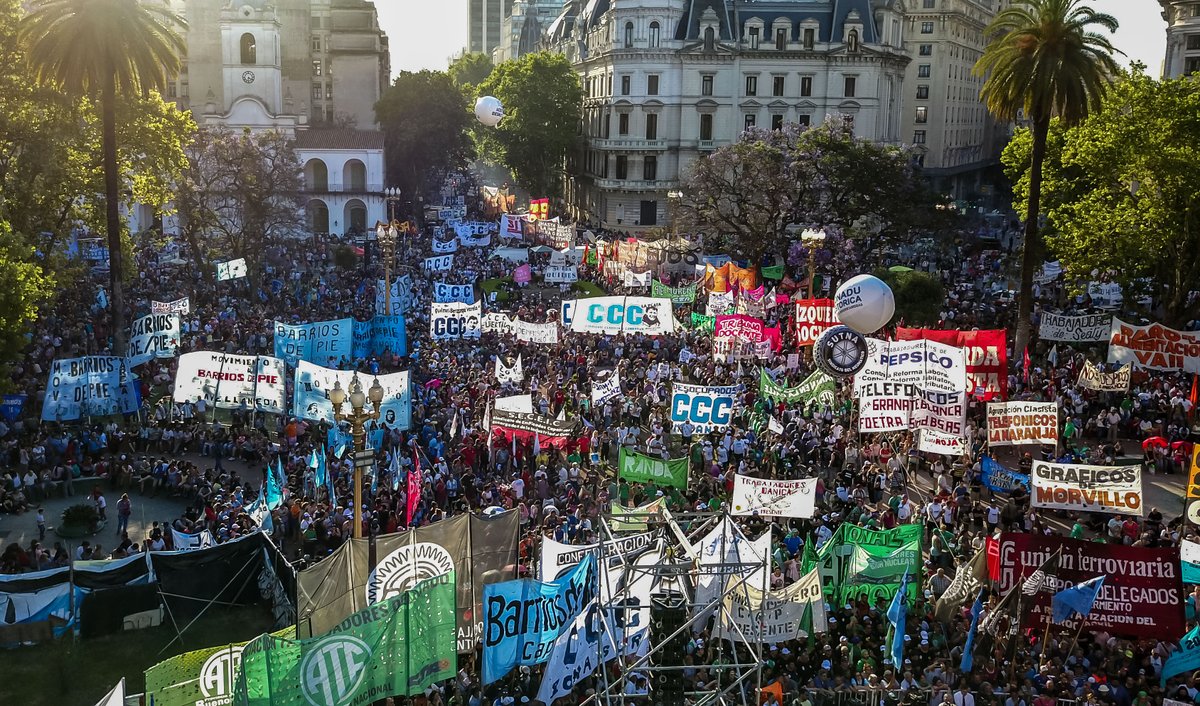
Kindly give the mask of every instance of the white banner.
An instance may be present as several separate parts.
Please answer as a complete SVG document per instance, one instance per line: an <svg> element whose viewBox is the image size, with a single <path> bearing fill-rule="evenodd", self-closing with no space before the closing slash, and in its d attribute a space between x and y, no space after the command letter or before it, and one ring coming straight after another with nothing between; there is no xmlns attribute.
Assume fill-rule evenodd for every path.
<svg viewBox="0 0 1200 706"><path fill-rule="evenodd" d="M563 544L548 536L542 538L538 572L539 580L545 582L556 580L579 563L586 554L600 551L602 545L598 543L578 545ZM597 556L603 560L612 559L630 554L634 554L651 546L656 533L647 533L619 536L603 543L603 557Z"/></svg>
<svg viewBox="0 0 1200 706"><path fill-rule="evenodd" d="M679 383L673 383L670 416L672 423L676 430L686 421L694 425L694 434L703 435L715 430L722 430L729 426L741 393L741 386L707 386Z"/></svg>
<svg viewBox="0 0 1200 706"><path fill-rule="evenodd" d="M578 280L577 267L573 265L564 265L562 266L547 266L543 272L543 278L545 283L572 283Z"/></svg>
<svg viewBox="0 0 1200 706"><path fill-rule="evenodd" d="M708 296L708 301L706 307L707 316L715 316L733 313L735 307L733 291L720 293L716 292L710 292Z"/></svg>
<svg viewBox="0 0 1200 706"><path fill-rule="evenodd" d="M628 288L639 288L650 287L653 276L653 272L636 273L627 269L624 273L623 278L623 285Z"/></svg>
<svg viewBox="0 0 1200 706"><path fill-rule="evenodd" d="M432 252L440 254L452 254L456 252L459 246L459 239L456 237L446 241L439 240L435 237L432 241Z"/></svg>
<svg viewBox="0 0 1200 706"><path fill-rule="evenodd" d="M775 480L751 477L738 474L734 478L731 514L745 516L811 518L815 511L815 503L816 479L785 480Z"/></svg>
<svg viewBox="0 0 1200 706"><path fill-rule="evenodd" d="M151 301L151 314L166 314L177 313L182 315L186 315L190 313L190 297L185 297L174 301L168 302Z"/></svg>
<svg viewBox="0 0 1200 706"><path fill-rule="evenodd" d="M784 589L765 592L746 586L735 580L730 581L731 587L725 595L725 610L714 626L714 639L726 639L737 644L746 640L776 643L807 638L809 633L803 629L805 614L811 609L811 624L814 632L826 632L827 619L820 573L815 569Z"/></svg>
<svg viewBox="0 0 1200 706"><path fill-rule="evenodd" d="M211 548L216 545L214 538L210 531L205 529L198 533L193 534L183 533L176 530L172 526L173 548L176 551L188 551Z"/></svg>
<svg viewBox="0 0 1200 706"><path fill-rule="evenodd" d="M571 330L578 332L604 333L610 335L621 333L639 333L654 335L673 333L677 327L670 299L646 297L634 297L611 296L575 300L572 307Z"/></svg>
<svg viewBox="0 0 1200 706"><path fill-rule="evenodd" d="M1077 378L1076 385L1081 388L1109 392L1122 392L1129 390L1131 379L1132 365L1124 365L1112 372L1104 372L1089 361L1085 361Z"/></svg>
<svg viewBox="0 0 1200 706"><path fill-rule="evenodd" d="M473 284L449 284L442 282L438 282L434 284L434 301L438 303L456 303L473 304L476 300Z"/></svg>
<svg viewBox="0 0 1200 706"><path fill-rule="evenodd" d="M286 368L283 359L266 356L245 356L203 351L182 354L175 378L173 399L176 403L193 402L203 399L210 405L224 409L242 409L281 414L286 411Z"/></svg>
<svg viewBox="0 0 1200 706"><path fill-rule="evenodd" d="M909 428L914 431L928 430L958 438L965 437L967 407L964 392L938 392L916 388L914 396Z"/></svg>
<svg viewBox="0 0 1200 706"><path fill-rule="evenodd" d="M504 364L498 355L495 361L495 374L499 383L511 383L520 384L524 379L522 358L519 354L514 362L510 367Z"/></svg>
<svg viewBox="0 0 1200 706"><path fill-rule="evenodd" d="M493 409L498 410L527 414L533 414L532 396L528 394L522 394L503 397L497 397L494 402Z"/></svg>
<svg viewBox="0 0 1200 706"><path fill-rule="evenodd" d="M1098 466L1050 463L1036 460L1031 471L1032 489L1032 506L1051 509L1073 510L1079 512L1101 512L1139 516L1143 514L1141 469L1138 465L1110 466Z"/></svg>
<svg viewBox="0 0 1200 706"><path fill-rule="evenodd" d="M1087 293L1094 307L1104 309L1119 309L1123 302L1123 294L1121 286L1117 283L1090 282L1087 287Z"/></svg>
<svg viewBox="0 0 1200 706"><path fill-rule="evenodd" d="M454 254L449 254L445 255L440 255L423 259L423 270L428 273L449 271L453 268Z"/></svg>
<svg viewBox="0 0 1200 706"><path fill-rule="evenodd" d="M483 333L491 333L508 334L512 333L514 320L505 314L496 312L489 312L483 316L481 324L481 329Z"/></svg>
<svg viewBox="0 0 1200 706"><path fill-rule="evenodd" d="M226 262L220 262L216 264L216 277L217 281L223 281L237 279L246 277L247 273L247 266L244 258L239 258Z"/></svg>
<svg viewBox="0 0 1200 706"><path fill-rule="evenodd" d="M879 382L909 384L940 392L965 392L967 387L965 358L962 349L928 340L919 340L890 342L868 338L868 361L854 379L855 397L864 397L860 391L865 383Z"/></svg>
<svg viewBox="0 0 1200 706"><path fill-rule="evenodd" d="M965 449L965 441L961 438L947 435L928 429L917 432L917 447L919 451L935 453L950 456L961 456Z"/></svg>
<svg viewBox="0 0 1200 706"><path fill-rule="evenodd" d="M499 234L502 239L523 239L525 227L528 219L526 215L503 214L500 220L500 229Z"/></svg>
<svg viewBox="0 0 1200 706"><path fill-rule="evenodd" d="M1189 373L1200 373L1200 332L1175 330L1157 323L1144 326L1129 324L1113 317L1109 340L1108 363L1129 363L1144 369L1169 370L1182 370Z"/></svg>
<svg viewBox="0 0 1200 706"><path fill-rule="evenodd" d="M128 351L129 365L135 366L145 363L155 358L171 358L176 356L181 334L181 318L179 314L151 314L135 320L131 328Z"/></svg>
<svg viewBox="0 0 1200 706"><path fill-rule="evenodd" d="M1042 311L1039 332L1040 339L1051 341L1080 342L1096 342L1108 340L1111 331L1112 319L1111 315L1090 315L1072 316Z"/></svg>
<svg viewBox="0 0 1200 706"><path fill-rule="evenodd" d="M355 373L349 370L342 371L330 369L301 360L297 366L295 374L293 413L296 417L313 421L323 421L335 425L333 406L327 394L340 381L342 391L348 391ZM374 376L360 373L358 377L364 392L368 391L377 379L383 389L383 397L378 424L401 430L409 429L411 424L410 374L407 370L397 373ZM350 410L348 400L341 411L347 414Z"/></svg>
<svg viewBox="0 0 1200 706"><path fill-rule="evenodd" d="M518 318L512 324L513 333L518 340L536 343L553 345L559 343L558 327L557 322L552 321L544 323L533 323L525 322Z"/></svg>
<svg viewBox="0 0 1200 706"><path fill-rule="evenodd" d="M1032 444L1056 445L1058 441L1059 419L1057 402L1015 402L987 403L987 433L989 446L998 446Z"/></svg>
<svg viewBox="0 0 1200 706"><path fill-rule="evenodd" d="M481 301L473 304L453 303L431 303L430 333L433 340L451 340L465 338L478 338L481 334L482 308Z"/></svg>
<svg viewBox="0 0 1200 706"><path fill-rule="evenodd" d="M600 377L598 373L594 373L592 380L591 398L593 405L598 405L602 404L607 400L614 397L620 396L622 392L619 376L619 370L613 369L607 377Z"/></svg>
<svg viewBox="0 0 1200 706"><path fill-rule="evenodd" d="M388 310L387 293L384 280L376 280L376 313L386 315L401 315L407 311L413 300L411 277L407 274L395 279L391 285L391 311Z"/></svg>

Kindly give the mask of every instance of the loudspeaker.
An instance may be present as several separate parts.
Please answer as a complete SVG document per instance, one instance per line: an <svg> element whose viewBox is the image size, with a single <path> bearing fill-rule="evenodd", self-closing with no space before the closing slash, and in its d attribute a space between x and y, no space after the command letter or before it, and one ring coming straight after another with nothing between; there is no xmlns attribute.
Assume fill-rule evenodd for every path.
<svg viewBox="0 0 1200 706"><path fill-rule="evenodd" d="M659 667L683 665L684 657L690 636L686 630L673 637L670 636L687 623L687 605L684 596L674 593L661 593L651 595L650 616L650 637L653 646L663 646L655 655L654 663ZM685 706L683 670L673 669L653 672L650 700L652 706Z"/></svg>

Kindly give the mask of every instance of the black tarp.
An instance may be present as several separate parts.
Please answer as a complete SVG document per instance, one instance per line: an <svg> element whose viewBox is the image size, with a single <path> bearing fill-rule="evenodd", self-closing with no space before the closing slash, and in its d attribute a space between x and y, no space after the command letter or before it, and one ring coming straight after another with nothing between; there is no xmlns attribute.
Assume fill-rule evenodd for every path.
<svg viewBox="0 0 1200 706"><path fill-rule="evenodd" d="M202 550L151 553L151 558L163 601L175 621L182 625L200 613L211 603L245 605L257 604L263 600L258 583L264 560L264 547L268 540L258 532L242 538Z"/></svg>
<svg viewBox="0 0 1200 706"><path fill-rule="evenodd" d="M136 613L158 609L161 604L157 585L148 583L146 584L125 586L89 591L83 597L78 609L80 637L85 638L97 637L123 631L125 618Z"/></svg>

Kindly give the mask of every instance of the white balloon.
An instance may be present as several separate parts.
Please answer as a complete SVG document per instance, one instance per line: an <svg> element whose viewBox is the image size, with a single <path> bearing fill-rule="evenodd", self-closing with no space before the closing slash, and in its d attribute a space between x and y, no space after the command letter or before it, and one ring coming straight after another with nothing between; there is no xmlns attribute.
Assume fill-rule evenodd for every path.
<svg viewBox="0 0 1200 706"><path fill-rule="evenodd" d="M493 127L497 125L505 116L504 108L499 99L492 96L484 96L477 99L474 109L475 115L479 121L486 126Z"/></svg>
<svg viewBox="0 0 1200 706"><path fill-rule="evenodd" d="M895 314L895 304L894 295L889 286L877 277L865 274L856 276L840 285L835 294L835 312L838 320L861 334L873 333L887 324Z"/></svg>

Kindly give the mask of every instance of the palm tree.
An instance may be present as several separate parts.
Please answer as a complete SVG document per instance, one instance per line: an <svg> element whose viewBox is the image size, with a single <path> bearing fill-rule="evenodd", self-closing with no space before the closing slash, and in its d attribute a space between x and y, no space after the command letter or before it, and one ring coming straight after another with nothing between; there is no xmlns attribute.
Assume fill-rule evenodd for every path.
<svg viewBox="0 0 1200 706"><path fill-rule="evenodd" d="M1022 113L1030 125L1033 141L1027 206L1025 214L1020 296L1014 354L1018 360L1028 344L1031 326L1033 274L1041 263L1042 245L1039 224L1042 172L1051 118L1056 116L1067 125L1077 124L1098 108L1119 68L1113 58L1115 50L1108 38L1092 30L1099 27L1114 33L1119 25L1115 17L1094 11L1084 0L1024 0L998 14L986 30L991 41L973 69L977 76L987 76L980 95L990 113L1003 122L1014 122Z"/></svg>
<svg viewBox="0 0 1200 706"><path fill-rule="evenodd" d="M102 130L102 158L105 186L106 224L110 263L110 325L117 355L125 353L125 315L122 289L123 267L119 205L121 176L117 163L116 106L118 94L135 94L164 89L169 74L177 73L185 44L180 32L186 24L166 7L165 0L34 0L20 27L21 38L27 46L27 59L39 80L58 87L71 96L100 100Z"/></svg>

